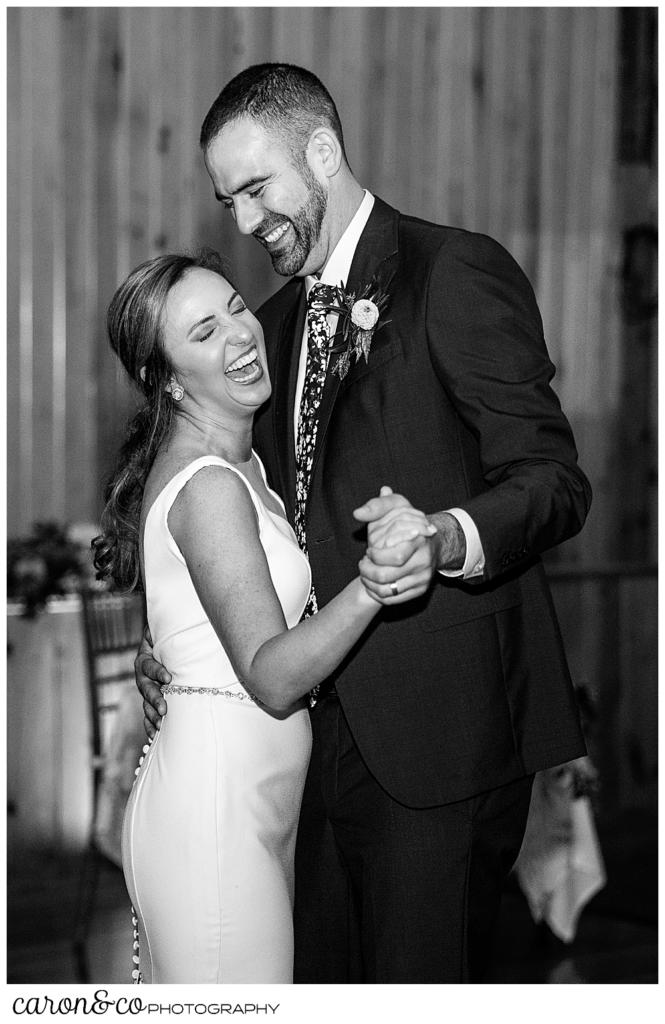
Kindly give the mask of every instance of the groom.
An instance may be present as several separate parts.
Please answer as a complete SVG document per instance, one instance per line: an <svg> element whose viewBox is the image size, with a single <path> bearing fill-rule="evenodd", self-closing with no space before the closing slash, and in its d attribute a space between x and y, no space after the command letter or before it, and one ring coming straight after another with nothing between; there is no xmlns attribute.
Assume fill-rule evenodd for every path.
<svg viewBox="0 0 665 1024"><path fill-rule="evenodd" d="M424 570L432 577L428 595L418 603L388 607L321 692L312 712L313 755L302 808L296 863L296 982L436 983L482 980L502 886L521 845L534 772L584 754L570 679L539 553L580 531L588 510L591 490L578 465L572 433L549 383L554 371L545 348L540 318L529 283L511 257L490 238L404 216L361 187L347 163L341 124L332 99L314 74L289 65L267 64L247 68L224 88L204 120L200 141L215 193L241 231L264 246L277 273L290 279L258 312L266 337L273 396L256 423L256 446L295 526L303 515L302 473L295 454L301 396L314 410L303 540L309 554L317 603L322 606L354 576L368 542L366 569L376 594L399 593L400 581ZM344 340L339 320L325 377L310 378L321 325L306 301L313 284L342 285L348 297L366 296L382 312L366 357L352 358L344 374L345 344L363 341L352 321ZM137 659L137 679L153 726L166 707L153 680L169 678L144 649ZM388 546L395 509L410 506L425 512L437 533ZM355 530L350 512L360 505L368 530Z"/></svg>

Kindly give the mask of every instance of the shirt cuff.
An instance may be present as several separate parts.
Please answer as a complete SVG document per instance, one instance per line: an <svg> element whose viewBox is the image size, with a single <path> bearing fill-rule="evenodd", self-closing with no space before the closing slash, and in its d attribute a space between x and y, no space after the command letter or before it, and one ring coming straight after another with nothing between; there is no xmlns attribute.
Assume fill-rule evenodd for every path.
<svg viewBox="0 0 665 1024"><path fill-rule="evenodd" d="M438 570L442 575L466 579L477 577L483 574L485 566L485 557L477 528L472 518L464 510L457 508L445 510L457 519L464 534L466 543L466 555L463 567L458 570Z"/></svg>

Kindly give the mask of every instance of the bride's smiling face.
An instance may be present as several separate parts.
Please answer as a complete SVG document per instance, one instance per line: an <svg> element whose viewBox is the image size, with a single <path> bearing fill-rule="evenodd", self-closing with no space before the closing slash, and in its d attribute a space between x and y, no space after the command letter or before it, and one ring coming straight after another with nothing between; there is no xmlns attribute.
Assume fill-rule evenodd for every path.
<svg viewBox="0 0 665 1024"><path fill-rule="evenodd" d="M203 268L191 268L170 290L164 310L163 342L165 351L174 369L175 377L186 393L180 407L192 411L192 404L212 413L223 410L239 413L251 413L270 397L271 387L267 371L265 348L261 325L245 305L239 293L219 274Z"/></svg>

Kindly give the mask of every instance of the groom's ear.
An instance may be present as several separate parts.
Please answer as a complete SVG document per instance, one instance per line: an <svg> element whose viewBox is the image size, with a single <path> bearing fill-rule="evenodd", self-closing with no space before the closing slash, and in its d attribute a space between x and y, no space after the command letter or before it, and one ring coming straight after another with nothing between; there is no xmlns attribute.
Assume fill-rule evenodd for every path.
<svg viewBox="0 0 665 1024"><path fill-rule="evenodd" d="M339 171L343 158L342 148L336 134L329 128L322 126L313 131L309 141L306 153L313 170L319 169L325 177L332 177Z"/></svg>

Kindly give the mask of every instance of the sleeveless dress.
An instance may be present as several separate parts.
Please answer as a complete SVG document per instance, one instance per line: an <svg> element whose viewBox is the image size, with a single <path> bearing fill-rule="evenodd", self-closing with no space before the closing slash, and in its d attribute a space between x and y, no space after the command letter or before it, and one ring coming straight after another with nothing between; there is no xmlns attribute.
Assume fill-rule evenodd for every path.
<svg viewBox="0 0 665 1024"><path fill-rule="evenodd" d="M156 658L168 668L173 680L164 690L169 710L137 773L125 813L122 840L125 879L135 912L135 978L143 983L291 983L293 954L292 916L294 847L300 806L311 747L309 712L304 707L287 715L272 711L253 700L237 679L224 650L199 601L183 557L168 529L168 513L182 487L203 466L220 465L237 473L247 488L257 514L260 538L288 627L298 623L309 594L310 568L286 519L268 509L243 475L224 459L207 456L197 459L171 479L150 508L144 526L144 557L147 612Z"/></svg>

